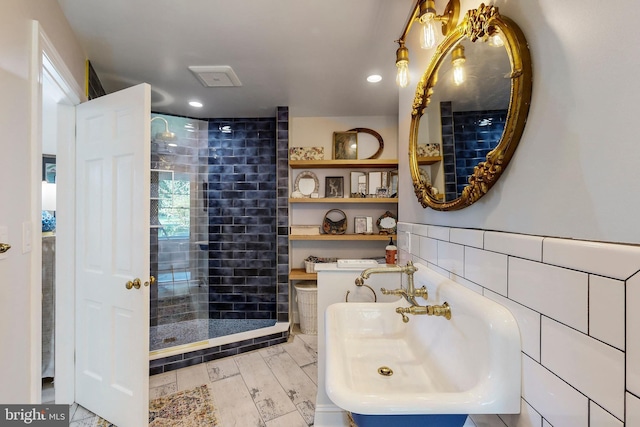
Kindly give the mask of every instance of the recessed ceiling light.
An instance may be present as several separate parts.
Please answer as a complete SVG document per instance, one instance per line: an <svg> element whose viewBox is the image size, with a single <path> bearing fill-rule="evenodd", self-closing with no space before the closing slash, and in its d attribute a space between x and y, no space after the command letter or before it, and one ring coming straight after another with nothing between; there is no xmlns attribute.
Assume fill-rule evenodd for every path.
<svg viewBox="0 0 640 427"><path fill-rule="evenodd" d="M190 106L199 108L203 107L203 104L201 102L197 101L190 101L189 104Z"/></svg>
<svg viewBox="0 0 640 427"><path fill-rule="evenodd" d="M375 74L367 77L367 81L371 83L376 83L381 81L382 79L383 78L379 75Z"/></svg>

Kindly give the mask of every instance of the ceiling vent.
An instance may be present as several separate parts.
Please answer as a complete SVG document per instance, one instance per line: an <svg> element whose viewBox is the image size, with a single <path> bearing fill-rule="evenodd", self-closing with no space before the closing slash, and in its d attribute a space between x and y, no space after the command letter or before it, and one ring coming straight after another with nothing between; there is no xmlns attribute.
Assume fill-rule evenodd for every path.
<svg viewBox="0 0 640 427"><path fill-rule="evenodd" d="M242 86L242 84L233 70L230 66L188 66L189 69L205 87L221 87Z"/></svg>

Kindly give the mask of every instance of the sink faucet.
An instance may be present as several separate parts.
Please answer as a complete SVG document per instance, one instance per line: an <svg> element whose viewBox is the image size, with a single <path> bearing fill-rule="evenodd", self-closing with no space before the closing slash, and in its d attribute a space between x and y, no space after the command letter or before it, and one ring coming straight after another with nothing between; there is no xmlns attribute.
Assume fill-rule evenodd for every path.
<svg viewBox="0 0 640 427"><path fill-rule="evenodd" d="M409 303L413 306L419 306L418 302L414 299L417 297L428 298L428 293L426 287L422 286L421 288L415 289L414 282L414 274L417 270L412 261L408 261L406 266L401 266L397 265L389 267L376 267L365 269L358 278L354 279L357 286L363 286L365 280L369 278L372 274L389 273L403 273L407 274L407 289L402 289L388 290L384 288L380 288L384 295L396 295L401 296Z"/></svg>
<svg viewBox="0 0 640 427"><path fill-rule="evenodd" d="M448 320L452 319L451 318L451 310L449 305L446 301L441 305L414 306L404 308L404 307L396 307L396 313L400 314L404 323L408 323L409 319L405 313L416 315L443 316Z"/></svg>
<svg viewBox="0 0 640 427"><path fill-rule="evenodd" d="M404 323L408 322L409 318L406 314L418 315L441 316L449 320L451 319L451 310L449 305L446 301L441 305L434 305L422 306L416 301L415 297L421 297L426 300L429 296L425 285L417 289L415 288L413 275L417 270L412 261L408 261L406 266L378 267L369 268L362 271L361 275L355 279L356 286L368 286L363 283L373 274L388 273L393 273L397 272L407 274L407 289L401 289L389 290L381 288L383 295L395 295L402 296L412 306L408 307L397 307L395 312L401 315Z"/></svg>

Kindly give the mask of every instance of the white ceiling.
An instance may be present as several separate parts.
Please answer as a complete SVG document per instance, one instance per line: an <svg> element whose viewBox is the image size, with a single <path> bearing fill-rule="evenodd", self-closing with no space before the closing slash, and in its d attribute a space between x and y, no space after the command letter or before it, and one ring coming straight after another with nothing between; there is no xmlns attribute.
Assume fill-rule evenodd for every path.
<svg viewBox="0 0 640 427"><path fill-rule="evenodd" d="M152 111L199 118L226 117L273 117L276 106L288 106L293 116L396 116L398 109L398 92L395 82L395 41L399 37L416 0L113 0L108 1L58 0L66 16L105 88L108 93L143 82L152 86ZM241 87L205 88L187 68L187 66L230 65L242 83ZM376 73L384 78L377 84L367 83L366 76ZM192 99L199 99L205 106L197 110L186 104Z"/></svg>

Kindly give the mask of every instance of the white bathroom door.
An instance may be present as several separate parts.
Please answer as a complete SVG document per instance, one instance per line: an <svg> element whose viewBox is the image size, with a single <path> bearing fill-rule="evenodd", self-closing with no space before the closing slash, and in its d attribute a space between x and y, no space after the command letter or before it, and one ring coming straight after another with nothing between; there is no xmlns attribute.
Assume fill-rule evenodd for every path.
<svg viewBox="0 0 640 427"><path fill-rule="evenodd" d="M143 84L95 99L77 106L76 167L76 330L76 402L119 427L140 427L148 424L149 308L149 287L144 284L149 281L149 217L150 155L150 85ZM143 284L127 290L127 282L137 283L136 278Z"/></svg>

